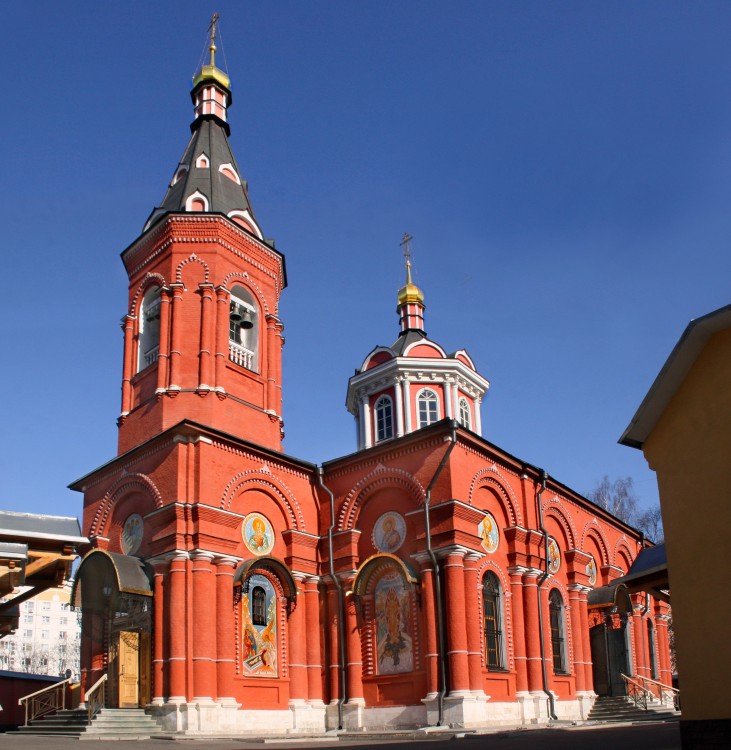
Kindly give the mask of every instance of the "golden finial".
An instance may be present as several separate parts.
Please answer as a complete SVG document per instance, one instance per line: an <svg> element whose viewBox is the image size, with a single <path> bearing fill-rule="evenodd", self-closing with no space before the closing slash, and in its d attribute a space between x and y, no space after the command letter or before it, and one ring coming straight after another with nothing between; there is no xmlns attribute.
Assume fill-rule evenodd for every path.
<svg viewBox="0 0 731 750"><path fill-rule="evenodd" d="M215 66L215 53L217 49L215 44L216 28L217 23L219 20L220 16L217 12L213 12L211 20L208 29L210 33L210 44L209 48L210 52L210 60L209 65L213 67Z"/></svg>
<svg viewBox="0 0 731 750"><path fill-rule="evenodd" d="M406 285L398 292L398 300L400 305L406 302L417 302L423 305L424 296L422 291L412 282L411 271L411 251L410 244L414 237L405 231L400 245L403 249L406 267Z"/></svg>
<svg viewBox="0 0 731 750"><path fill-rule="evenodd" d="M193 85L195 87L203 81L213 80L225 88L230 89L230 80L227 74L218 68L215 63L215 56L217 49L216 42L215 44L217 34L219 34L218 25L220 18L219 13L213 13L208 29L210 40L209 44L210 60L208 64L200 67L198 73L194 76ZM202 63L205 53L205 46L200 58Z"/></svg>

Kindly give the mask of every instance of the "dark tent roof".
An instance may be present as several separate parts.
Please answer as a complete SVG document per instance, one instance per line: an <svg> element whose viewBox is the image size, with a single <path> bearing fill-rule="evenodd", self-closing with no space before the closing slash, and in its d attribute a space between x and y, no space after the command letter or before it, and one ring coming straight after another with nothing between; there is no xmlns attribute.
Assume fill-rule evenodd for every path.
<svg viewBox="0 0 731 750"><path fill-rule="evenodd" d="M184 212L186 208L186 201L194 192L200 192L208 199L208 213L218 212L228 215L233 211L246 211L254 222L257 222L247 192L247 184L241 175L232 152L222 121L214 117L199 117L193 124L193 130L190 140L175 172L178 178L174 177L159 207L154 210L147 225L151 225L164 215L173 212ZM239 178L241 185L235 182L220 171L221 165L230 165ZM210 162L207 168L196 168L197 159L204 154Z"/></svg>

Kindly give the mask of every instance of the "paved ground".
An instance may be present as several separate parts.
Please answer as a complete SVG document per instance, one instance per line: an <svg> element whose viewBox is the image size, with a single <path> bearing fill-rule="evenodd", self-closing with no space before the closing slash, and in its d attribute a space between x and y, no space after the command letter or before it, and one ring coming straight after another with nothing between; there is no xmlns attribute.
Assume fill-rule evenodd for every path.
<svg viewBox="0 0 731 750"><path fill-rule="evenodd" d="M313 749L318 748L343 749L377 745L379 749L418 750L512 750L659 750L681 750L678 721L660 723L628 725L609 727L555 727L548 729L519 729L497 730L480 734L465 733L464 736L450 732L441 737L434 734L415 738L413 733L388 738L363 736L342 738L290 738L273 740L233 739L177 739L170 741L155 739L127 742L123 746L136 750L164 750L168 748L199 750L262 750L266 746L271 750L298 748ZM0 750L114 750L115 745L110 745L110 741L92 740L79 741L74 739L59 737L27 737L0 733Z"/></svg>

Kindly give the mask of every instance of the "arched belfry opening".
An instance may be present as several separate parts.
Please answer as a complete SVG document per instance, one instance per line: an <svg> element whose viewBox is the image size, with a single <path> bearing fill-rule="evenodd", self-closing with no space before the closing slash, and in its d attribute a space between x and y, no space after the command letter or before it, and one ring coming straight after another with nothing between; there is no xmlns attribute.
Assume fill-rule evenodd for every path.
<svg viewBox="0 0 731 750"><path fill-rule="evenodd" d="M231 291L229 326L229 356L231 361L253 372L258 372L259 366L259 321L258 308L252 294L242 286L236 284Z"/></svg>
<svg viewBox="0 0 731 750"><path fill-rule="evenodd" d="M90 552L83 558L76 575L71 596L72 605L81 615L81 624L84 644L81 658L83 691L89 691L105 674L104 705L111 708L138 708L151 702L151 644L153 628L153 594L146 565L139 558L96 549Z"/></svg>

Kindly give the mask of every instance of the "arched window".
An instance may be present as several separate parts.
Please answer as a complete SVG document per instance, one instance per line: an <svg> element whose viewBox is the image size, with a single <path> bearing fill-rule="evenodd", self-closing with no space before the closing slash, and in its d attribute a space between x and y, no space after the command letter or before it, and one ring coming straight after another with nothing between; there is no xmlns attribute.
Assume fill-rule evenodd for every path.
<svg viewBox="0 0 731 750"><path fill-rule="evenodd" d="M647 619L647 626L648 648L651 674L652 679L658 679L657 657L655 645L655 633L654 626L651 620Z"/></svg>
<svg viewBox="0 0 731 750"><path fill-rule="evenodd" d="M241 366L254 372L258 372L258 340L259 332L257 307L254 299L250 292L241 286L237 285L232 288L230 304L229 345L229 356L232 361Z"/></svg>
<svg viewBox="0 0 731 750"><path fill-rule="evenodd" d="M459 420L462 425L467 429L471 429L471 413L470 409L469 404L466 398L459 398Z"/></svg>
<svg viewBox="0 0 731 750"><path fill-rule="evenodd" d="M374 407L376 424L376 442L393 438L393 411L391 398L383 394L376 402Z"/></svg>
<svg viewBox="0 0 731 750"><path fill-rule="evenodd" d="M255 586L252 592L251 599L252 602L251 613L252 624L257 626L266 625L266 593L263 587L259 586Z"/></svg>
<svg viewBox="0 0 731 750"><path fill-rule="evenodd" d="M138 338L138 353L137 372L143 370L156 362L158 358L160 335L160 287L153 286L148 289L143 298L140 310Z"/></svg>
<svg viewBox="0 0 731 750"><path fill-rule="evenodd" d="M493 572L487 571L483 579L483 614L486 656L486 664L488 669L497 670L505 670L503 639L503 621L502 592L498 578Z"/></svg>
<svg viewBox="0 0 731 750"><path fill-rule="evenodd" d="M549 606L550 618L551 638L554 672L563 674L568 673L565 643L565 613L563 600L559 591L554 588L549 595Z"/></svg>
<svg viewBox="0 0 731 750"><path fill-rule="evenodd" d="M418 409L418 422L420 428L425 427L439 420L439 409L437 393L430 389L424 389L419 393L417 401Z"/></svg>

